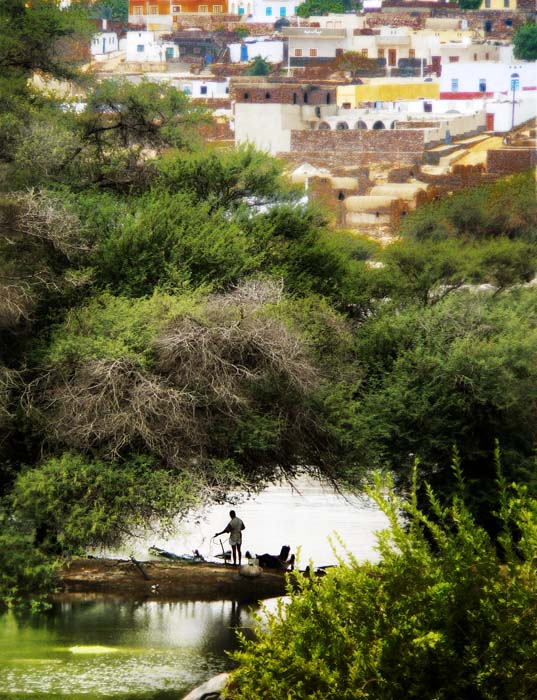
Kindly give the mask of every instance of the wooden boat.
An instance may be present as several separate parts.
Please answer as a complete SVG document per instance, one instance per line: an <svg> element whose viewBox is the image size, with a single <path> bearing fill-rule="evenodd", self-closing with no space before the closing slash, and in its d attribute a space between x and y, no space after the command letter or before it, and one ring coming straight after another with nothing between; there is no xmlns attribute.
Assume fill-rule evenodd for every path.
<svg viewBox="0 0 537 700"><path fill-rule="evenodd" d="M240 567L224 564L200 562L194 566L189 562L166 559L140 562L134 559L126 560L87 558L77 558L64 566L59 575L61 591L79 593L104 593L130 597L158 599L220 600L225 599L253 602L286 594L286 577L281 571L263 571L261 575L254 577L240 576Z"/></svg>
<svg viewBox="0 0 537 700"><path fill-rule="evenodd" d="M149 554L159 557L175 561L180 561L184 562L197 563L205 561L204 557L197 551L199 550L194 550L193 554L186 554L178 555L155 546L153 546L148 549Z"/></svg>

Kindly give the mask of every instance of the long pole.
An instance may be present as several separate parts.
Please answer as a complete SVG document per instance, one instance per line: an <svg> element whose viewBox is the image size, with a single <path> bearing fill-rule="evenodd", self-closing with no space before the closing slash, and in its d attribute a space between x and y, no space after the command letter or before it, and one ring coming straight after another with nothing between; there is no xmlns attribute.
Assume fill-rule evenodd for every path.
<svg viewBox="0 0 537 700"><path fill-rule="evenodd" d="M512 121L511 130L514 130L515 122L515 98L514 81L512 81L512 88L513 86L512 93Z"/></svg>

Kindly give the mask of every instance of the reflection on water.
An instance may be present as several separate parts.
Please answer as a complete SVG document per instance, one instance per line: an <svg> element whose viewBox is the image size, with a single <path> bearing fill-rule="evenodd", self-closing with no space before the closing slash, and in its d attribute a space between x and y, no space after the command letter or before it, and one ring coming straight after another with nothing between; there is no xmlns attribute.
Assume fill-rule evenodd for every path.
<svg viewBox="0 0 537 700"><path fill-rule="evenodd" d="M72 601L55 604L46 614L17 619L11 612L0 617L0 699L5 700L39 699L48 700L163 700L178 699L187 691L216 674L229 669L232 665L225 652L237 648L235 630L239 628L251 635L252 620L249 608L235 602L184 602L164 603L127 601L108 598L88 601Z"/></svg>
<svg viewBox="0 0 537 700"><path fill-rule="evenodd" d="M251 635L252 618L248 607L232 602L136 602L94 596L55 604L46 614L20 619L8 614L0 617L0 700L177 700L192 688L232 666L226 652L237 648L235 629L246 628L247 636ZM347 549L359 559L376 559L374 531L384 528L387 519L366 499L345 498L308 479L300 479L294 489L287 486L272 487L253 500L234 507L246 524L243 551L278 553L282 544L289 544L294 552L301 546L303 566L311 557L316 565L336 563L328 538L336 532L340 535ZM167 541L150 537L130 544L125 552L107 553L148 559L147 548L153 544L181 554L197 548L209 559L219 552L220 544L211 540L212 535L227 524L229 507L209 508L204 516L182 524L177 536ZM273 607L277 602L269 601L266 606Z"/></svg>

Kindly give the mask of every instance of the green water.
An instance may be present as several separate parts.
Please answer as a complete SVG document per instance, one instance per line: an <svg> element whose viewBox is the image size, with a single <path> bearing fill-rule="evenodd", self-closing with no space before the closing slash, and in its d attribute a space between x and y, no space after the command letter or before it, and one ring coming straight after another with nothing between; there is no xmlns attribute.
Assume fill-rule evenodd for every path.
<svg viewBox="0 0 537 700"><path fill-rule="evenodd" d="M99 598L88 600L66 600L55 604L51 610L43 614L20 617L8 612L0 618L0 700L178 700L189 690L213 676L232 667L226 652L237 647L235 629L244 627L249 634L252 621L249 608L229 601L207 602L141 602Z"/></svg>

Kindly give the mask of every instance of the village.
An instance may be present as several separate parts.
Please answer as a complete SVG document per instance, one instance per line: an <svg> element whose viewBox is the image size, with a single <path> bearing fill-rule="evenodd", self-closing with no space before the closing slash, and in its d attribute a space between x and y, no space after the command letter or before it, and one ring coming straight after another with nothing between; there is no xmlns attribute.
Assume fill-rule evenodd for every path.
<svg viewBox="0 0 537 700"><path fill-rule="evenodd" d="M168 1L129 0L128 25L122 29L104 20L91 42L91 68L102 78L119 75L136 82L142 78L170 84L213 111L213 124L206 134L207 140L222 145L252 143L256 148L284 160L290 180L304 187L309 199L319 201L332 218L334 226L354 230L386 243L393 239L405 214L420 204L469 186L494 181L499 177L529 169L536 164L537 71L535 62L514 59L512 37L517 28L534 18L534 3L521 0L483 0L480 10L467 12L454 3L413 0L366 0L359 11L300 18L295 0L225 0L214 6L191 0L178 5Z"/></svg>

